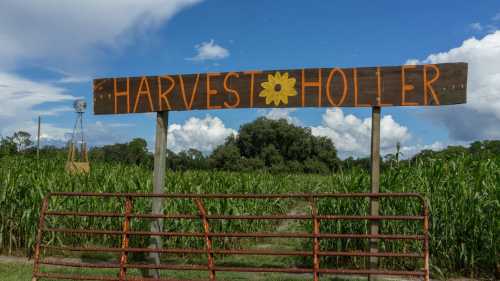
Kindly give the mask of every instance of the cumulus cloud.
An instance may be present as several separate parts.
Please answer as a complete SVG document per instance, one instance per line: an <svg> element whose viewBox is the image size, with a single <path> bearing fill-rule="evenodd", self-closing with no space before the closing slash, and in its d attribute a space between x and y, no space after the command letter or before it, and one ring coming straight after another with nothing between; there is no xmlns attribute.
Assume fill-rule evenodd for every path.
<svg viewBox="0 0 500 281"><path fill-rule="evenodd" d="M227 128L221 119L208 115L202 119L194 117L189 118L184 124L173 124L169 126L167 140L168 148L175 152L179 152L191 148L199 150L205 153L209 153L210 152L219 145L224 143L225 139L232 134L237 134L237 132L231 128Z"/></svg>
<svg viewBox="0 0 500 281"><path fill-rule="evenodd" d="M320 136L324 136L330 138L333 142L339 153L340 157L344 158L349 156L360 157L370 155L371 129L371 118L361 119L351 114L345 115L340 107L332 109L327 109L322 118L322 125L311 128L313 135ZM386 115L381 118L381 150L382 154L392 153L398 141L403 143L412 138L407 127L401 125L395 121L391 115Z"/></svg>
<svg viewBox="0 0 500 281"><path fill-rule="evenodd" d="M151 28L158 26L168 20L182 9L200 2L200 0L113 0L60 1L54 0L38 1L34 0L26 1L7 0L0 2L0 43L0 63L5 66L27 59L49 59L64 60L73 64L77 60L84 62L95 57L96 50L101 50L103 47L117 49L121 46L128 43L129 38L133 38Z"/></svg>
<svg viewBox="0 0 500 281"><path fill-rule="evenodd" d="M195 45L195 48L197 53L194 57L188 58L186 59L189 60L195 61L218 60L223 59L229 56L230 55L229 50L215 43L213 39L208 42L203 42L200 44Z"/></svg>
<svg viewBox="0 0 500 281"><path fill-rule="evenodd" d="M270 110L265 114L266 119L267 118L273 120L277 120L284 119L289 123L294 125L299 126L302 124L300 120L296 117L291 115L291 113L295 112L297 110L293 108L274 108Z"/></svg>
<svg viewBox="0 0 500 281"><path fill-rule="evenodd" d="M495 31L481 39L471 38L464 41L461 46L451 49L447 51L429 55L426 59L417 61L420 63L440 63L464 61L469 63L468 92L467 104L465 105L437 108L426 114L434 120L440 121L448 128L451 138L458 141L469 141L479 139L500 138L500 109L500 31Z"/></svg>

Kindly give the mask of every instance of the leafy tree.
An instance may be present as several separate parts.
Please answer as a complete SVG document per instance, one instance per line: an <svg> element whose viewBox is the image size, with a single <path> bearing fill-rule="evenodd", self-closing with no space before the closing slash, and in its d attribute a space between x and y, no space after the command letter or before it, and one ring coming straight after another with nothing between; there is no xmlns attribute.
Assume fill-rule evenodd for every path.
<svg viewBox="0 0 500 281"><path fill-rule="evenodd" d="M317 159L312 159L310 158L305 161L304 162L304 171L310 173L328 173L329 171L329 167L323 162Z"/></svg>
<svg viewBox="0 0 500 281"><path fill-rule="evenodd" d="M288 161L287 160L286 165L288 168L289 172L294 173L303 173L304 171L304 165L298 161L296 160L291 160L293 161Z"/></svg>
<svg viewBox="0 0 500 281"><path fill-rule="evenodd" d="M147 143L144 139L138 138L134 138L131 142L127 143L118 143L111 145L107 145L100 147L93 147L89 152L90 159L93 161L114 162L138 165L144 165L150 167L152 166L153 158L152 154L148 152L147 147Z"/></svg>
<svg viewBox="0 0 500 281"><path fill-rule="evenodd" d="M283 164L283 157L273 144L269 144L262 149L260 153L260 158L264 161L265 165L269 167L274 165Z"/></svg>
<svg viewBox="0 0 500 281"><path fill-rule="evenodd" d="M149 154L147 148L147 143L144 139L140 138L135 138L130 142L129 141L128 145L126 153L126 162L130 164L135 164L140 165L149 164L150 159Z"/></svg>
<svg viewBox="0 0 500 281"><path fill-rule="evenodd" d="M492 155L500 155L500 140L487 140L483 141L476 141L470 144L469 150L472 154L477 156L488 157Z"/></svg>
<svg viewBox="0 0 500 281"><path fill-rule="evenodd" d="M233 136L227 140L225 146L236 146L241 157L245 159L260 159L271 172L286 172L290 171L299 172L327 172L336 170L339 166L340 162L337 156L337 152L331 140L325 137L319 137L313 136L310 129L299 127L289 123L285 120L272 120L262 117L241 127L237 136ZM305 161L309 161L308 164L312 165L313 159L315 168L305 169ZM243 166L247 164L245 161L239 162Z"/></svg>
<svg viewBox="0 0 500 281"><path fill-rule="evenodd" d="M34 143L32 141L31 139L31 135L28 132L22 131L18 131L13 134L12 139L17 146L17 151L23 151Z"/></svg>
<svg viewBox="0 0 500 281"><path fill-rule="evenodd" d="M312 155L316 155L316 157L319 161L325 163L329 170L336 170L340 164L340 162L337 156L337 152L331 140L325 137L314 137L312 141L313 148Z"/></svg>
<svg viewBox="0 0 500 281"><path fill-rule="evenodd" d="M261 159L256 157L254 158L241 158L240 162L242 171L251 171L262 170L266 167L265 162Z"/></svg>
<svg viewBox="0 0 500 281"><path fill-rule="evenodd" d="M192 148L185 151L182 151L177 154L173 151L167 150L167 167L172 170L181 171L192 169L208 169L208 161L201 151Z"/></svg>
<svg viewBox="0 0 500 281"><path fill-rule="evenodd" d="M214 150L210 157L210 161L211 167L227 170L237 171L242 169L241 163L242 164L240 151L238 147L233 143L229 140L225 144L218 147Z"/></svg>
<svg viewBox="0 0 500 281"><path fill-rule="evenodd" d="M271 145L281 154L284 160L293 160L304 161L312 151L312 141L313 137L309 129L298 127L288 123L286 120L270 120L263 117L244 125L240 128L237 140L237 144L243 157L256 157L260 155L264 149Z"/></svg>
<svg viewBox="0 0 500 281"><path fill-rule="evenodd" d="M352 157L350 157L345 159L342 162L342 167L345 169L359 168L362 169L369 171L369 169L370 171L371 161L370 157L357 158L355 159Z"/></svg>
<svg viewBox="0 0 500 281"><path fill-rule="evenodd" d="M1 157L14 154L17 152L17 146L13 139L13 137L6 137L0 139L0 157Z"/></svg>

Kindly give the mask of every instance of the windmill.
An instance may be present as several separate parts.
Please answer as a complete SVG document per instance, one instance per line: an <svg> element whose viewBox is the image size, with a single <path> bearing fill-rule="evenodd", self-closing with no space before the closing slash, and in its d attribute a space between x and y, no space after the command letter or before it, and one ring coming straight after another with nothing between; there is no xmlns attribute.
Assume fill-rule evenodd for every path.
<svg viewBox="0 0 500 281"><path fill-rule="evenodd" d="M66 165L66 171L70 173L81 173L79 172L88 173L90 170L90 166L88 160L88 154L87 145L85 141L83 126L83 115L86 108L86 104L85 100L74 100L73 106L77 115L72 135L68 145L68 157Z"/></svg>

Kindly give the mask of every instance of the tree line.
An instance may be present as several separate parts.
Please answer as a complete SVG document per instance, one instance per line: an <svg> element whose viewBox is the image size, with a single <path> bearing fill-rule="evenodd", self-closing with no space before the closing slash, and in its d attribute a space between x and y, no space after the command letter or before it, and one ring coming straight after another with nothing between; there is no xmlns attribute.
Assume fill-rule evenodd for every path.
<svg viewBox="0 0 500 281"><path fill-rule="evenodd" d="M337 151L331 140L325 137L313 136L310 129L296 126L284 120L271 120L263 117L241 126L237 135L232 135L227 138L224 143L216 148L209 155L193 148L176 153L167 149L166 168L176 171L215 169L233 171L249 171L264 170L274 173L312 173L325 174L355 167L365 169L370 169L370 157L353 159L352 157L342 160L338 158ZM469 147L457 146L452 146L440 151L424 150L411 158L401 160L400 144L395 144L395 152L381 157L382 166L390 166L410 164L414 161L437 157L450 159L466 154L472 154L482 158L491 158L500 155L500 139L489 141L478 141L471 143ZM89 152L90 161L120 163L143 166L152 170L153 164L153 154L148 151L146 139L136 138L127 143L119 143L97 147L92 147ZM36 155L36 149L29 133L21 131L9 136L0 138L0 157L13 154ZM41 157L66 157L67 148L60 148L52 146L44 146L40 151Z"/></svg>

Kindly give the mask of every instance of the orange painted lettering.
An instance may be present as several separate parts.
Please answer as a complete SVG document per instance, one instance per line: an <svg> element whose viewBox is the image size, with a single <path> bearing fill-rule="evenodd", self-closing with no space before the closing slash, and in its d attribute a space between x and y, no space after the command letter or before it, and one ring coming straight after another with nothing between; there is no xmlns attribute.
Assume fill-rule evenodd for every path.
<svg viewBox="0 0 500 281"><path fill-rule="evenodd" d="M253 103L254 89L255 79L255 75L261 73L261 71L246 71L245 74L250 74L251 78L250 83L250 98L249 100L250 108L253 108Z"/></svg>
<svg viewBox="0 0 500 281"><path fill-rule="evenodd" d="M118 97L125 96L126 96L127 109L127 113L130 113L130 109L129 92L129 79L127 76L126 81L126 87L125 91L123 91L119 92L117 88L117 80L116 78L112 79L114 80L114 112L115 114L118 113L118 105L117 103Z"/></svg>
<svg viewBox="0 0 500 281"><path fill-rule="evenodd" d="M211 105L210 99L212 95L216 95L217 94L217 90L213 89L211 89L210 84L210 78L215 77L221 75L218 73L207 73L206 76L206 87L207 105L207 109L220 109L221 107L220 105L216 105L212 106Z"/></svg>
<svg viewBox="0 0 500 281"><path fill-rule="evenodd" d="M232 76L239 78L239 74L234 72L231 72L227 73L224 79L224 84L223 82L224 90L227 92L231 93L235 96L236 100L234 104L230 105L225 101L224 102L224 106L228 108L234 108L239 106L240 102L240 97L238 91L237 91L233 89L229 88L228 83L229 78Z"/></svg>
<svg viewBox="0 0 500 281"><path fill-rule="evenodd" d="M403 65L401 68L401 105L404 106L415 106L419 104L416 102L406 102L406 93L413 90L414 86L410 84L406 84L405 79L405 73L406 69L414 69L417 67L414 65Z"/></svg>
<svg viewBox="0 0 500 281"><path fill-rule="evenodd" d="M158 76L157 81L158 79L158 101L159 111L163 111L164 110L163 105L164 102L167 106L167 110L171 110L171 108L167 95L171 93L173 90L175 86L175 80L170 76L167 75L163 76ZM170 85L168 89L167 90L163 92L162 87L161 80L162 78L170 81Z"/></svg>
<svg viewBox="0 0 500 281"><path fill-rule="evenodd" d="M431 84L438 80L440 76L440 71L439 69L436 65L432 64L425 64L423 68L423 74L424 94L424 104L426 105L430 104L428 102L428 91L430 90L431 93L433 98L437 105L441 104L440 103L439 99L436 93ZM429 68L433 68L435 71L435 76L430 80L427 79L427 72Z"/></svg>
<svg viewBox="0 0 500 281"><path fill-rule="evenodd" d="M180 88L182 97L184 102L185 107L187 110L191 110L192 106L193 103L196 96L198 86L199 82L199 78L200 74L197 74L196 78L189 103L188 104L187 99L185 91L184 83L182 75L178 75L180 84Z"/></svg>
<svg viewBox="0 0 500 281"><path fill-rule="evenodd" d="M140 83L139 87L135 100L134 108L134 112L137 112L138 103L139 99L142 95L146 95L148 99L150 108L151 113L152 112L154 111L153 108L152 100L148 80L146 77L142 77ZM145 84L145 89L144 87Z"/></svg>
<svg viewBox="0 0 500 281"><path fill-rule="evenodd" d="M342 69L338 68L335 68L331 70L327 80L326 87L326 94L329 102L331 106L338 106L342 105L347 96L348 89L347 78L345 74ZM335 103L332 96L331 95L331 83L334 76L337 72L340 74L343 80L343 91L341 99L340 99L338 104L335 104Z"/></svg>
<svg viewBox="0 0 500 281"><path fill-rule="evenodd" d="M302 88L302 107L306 106L305 105L305 88L308 87L317 87L318 89L318 107L321 107L322 101L321 103L322 91L322 69L318 68L318 81L306 81L305 72L303 68L302 71L302 84L301 82Z"/></svg>

